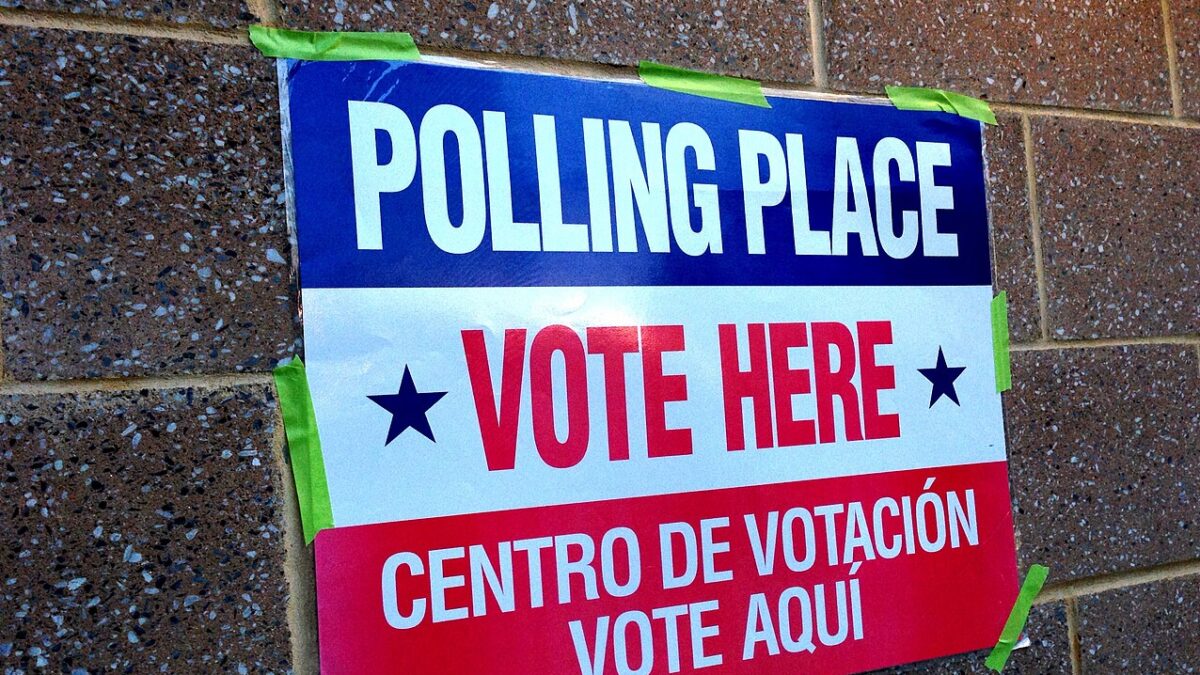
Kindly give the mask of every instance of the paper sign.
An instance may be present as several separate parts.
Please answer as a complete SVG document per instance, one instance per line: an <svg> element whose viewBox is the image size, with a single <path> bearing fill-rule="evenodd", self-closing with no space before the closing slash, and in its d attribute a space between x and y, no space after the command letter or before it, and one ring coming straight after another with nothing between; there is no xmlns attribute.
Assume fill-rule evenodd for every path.
<svg viewBox="0 0 1200 675"><path fill-rule="evenodd" d="M316 537L321 664L328 673L397 672L507 673L856 672L993 645L1013 602L1016 572L1000 394L996 393L990 310L992 292L980 123L957 116L868 104L772 97L765 109L647 86L411 62L282 62L280 66L294 223L298 234L306 362L335 525Z"/></svg>

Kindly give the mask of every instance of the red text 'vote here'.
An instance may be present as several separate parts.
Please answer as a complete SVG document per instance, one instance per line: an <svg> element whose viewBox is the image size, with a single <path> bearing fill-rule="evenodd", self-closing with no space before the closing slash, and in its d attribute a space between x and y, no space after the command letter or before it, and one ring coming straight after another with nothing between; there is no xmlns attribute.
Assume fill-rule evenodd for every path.
<svg viewBox="0 0 1200 675"><path fill-rule="evenodd" d="M566 469L580 464L589 449L592 420L589 393L603 392L609 461L630 460L629 402L627 398L627 368L640 368L646 456L652 458L693 454L694 441L692 429L667 425L667 404L689 400L689 380L686 372L668 372L663 356L688 349L683 325L603 326L577 329L563 325L552 325L533 331L522 328L504 330L502 344L489 349L482 329L460 331L487 467L493 471L515 469L524 389L528 387L533 442L540 460L550 467ZM726 451L744 451L746 417L753 418L755 448L761 449L900 437L899 414L881 411L879 392L896 388L894 365L882 363L876 348L893 343L890 321L861 321L850 325L838 322L718 324L719 363L705 367L720 368ZM811 396L816 414L797 416L795 398ZM589 388L588 360L597 362L604 386ZM555 403L565 401L565 428L555 426ZM795 351L809 350L808 367L796 366ZM554 378L553 362L558 362L566 377Z"/></svg>

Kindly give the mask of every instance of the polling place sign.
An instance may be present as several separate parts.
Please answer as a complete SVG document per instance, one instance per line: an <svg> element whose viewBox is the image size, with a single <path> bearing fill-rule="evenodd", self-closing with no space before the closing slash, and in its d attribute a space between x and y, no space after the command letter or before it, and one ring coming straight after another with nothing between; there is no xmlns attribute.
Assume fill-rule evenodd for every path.
<svg viewBox="0 0 1200 675"><path fill-rule="evenodd" d="M1000 395L996 392L990 313L992 291L980 123L949 114L900 111L885 104L772 97L763 108L678 93L635 82L612 82L413 62L280 62L280 72L300 266L305 350L334 526L315 541L321 660L325 672L664 673L709 669L737 672L856 672L995 644L1014 597L1017 582Z"/></svg>

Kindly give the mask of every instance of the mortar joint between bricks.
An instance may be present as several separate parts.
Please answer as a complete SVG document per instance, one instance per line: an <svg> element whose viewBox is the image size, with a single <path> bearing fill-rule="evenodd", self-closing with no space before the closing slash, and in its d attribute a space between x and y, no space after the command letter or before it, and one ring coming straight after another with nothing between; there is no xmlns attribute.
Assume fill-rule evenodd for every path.
<svg viewBox="0 0 1200 675"><path fill-rule="evenodd" d="M1136 586L1162 581L1171 580L1200 574L1200 559L1192 559L1148 567L1107 573L1079 579L1073 579L1058 583L1052 583L1046 586L1034 604L1044 604Z"/></svg>
<svg viewBox="0 0 1200 675"><path fill-rule="evenodd" d="M23 381L6 380L0 383L0 395L45 395L146 390L201 389L213 389L255 386L270 386L274 383L270 372L265 373L160 375L141 377L68 379L62 380Z"/></svg>
<svg viewBox="0 0 1200 675"><path fill-rule="evenodd" d="M1195 345L1200 346L1200 335L1192 334L1154 336L1121 338L1101 338L1055 339L1043 338L1028 342L1010 344L1010 352L1040 351L1073 349L1088 349L1118 347L1129 347L1175 345L1186 346Z"/></svg>
<svg viewBox="0 0 1200 675"><path fill-rule="evenodd" d="M822 0L809 0L808 5L810 29L810 49L813 72L813 82L816 87L822 89L828 89L828 69L826 55L826 45L824 27L824 14Z"/></svg>
<svg viewBox="0 0 1200 675"><path fill-rule="evenodd" d="M0 8L0 25L40 30L55 30L85 32L225 45L249 45L248 33L241 29L226 29L194 24L176 24L163 22L119 19L114 17L68 14L38 10Z"/></svg>
<svg viewBox="0 0 1200 675"><path fill-rule="evenodd" d="M246 0L251 13L255 15L260 24L268 26L283 26L282 13L282 9L277 0Z"/></svg>
<svg viewBox="0 0 1200 675"><path fill-rule="evenodd" d="M1078 606L1077 599L1073 597L1064 598L1064 608L1066 616L1068 646L1073 675L1080 675L1082 671L1082 660L1079 637L1078 612Z"/></svg>
<svg viewBox="0 0 1200 675"><path fill-rule="evenodd" d="M1020 118L1022 129L1030 237L1033 255L1038 296L1039 320L1040 337L1043 342L1050 340L1050 326L1049 305L1042 242L1041 217L1036 170L1036 151L1032 129L1032 122L1028 114L1022 114Z"/></svg>
<svg viewBox="0 0 1200 675"><path fill-rule="evenodd" d="M1160 0L1162 16L1164 39L1170 90L1172 101L1172 113L1175 118L1182 118L1185 114L1182 95L1182 87L1178 62L1178 52L1174 32L1174 28L1169 0Z"/></svg>
<svg viewBox="0 0 1200 675"><path fill-rule="evenodd" d="M25 9L0 8L0 25L39 29L78 31L229 45L251 45L245 28L228 29L196 24L180 24ZM574 76L638 80L635 65L615 65L592 62L551 59L545 57L481 52L421 45L422 54L460 60L472 65L507 66L526 72L570 75ZM1087 119L1130 124L1141 124L1200 129L1200 120L1151 113L1053 106L1031 103L1005 102L988 102L995 111L1029 115ZM888 98L879 92L834 91L821 84L784 83L763 81L764 86L782 93L816 93L838 100L875 100L886 104ZM265 23L281 23L281 19L269 16L281 10L274 0L255 0L264 16L258 17ZM813 53L823 59L824 45ZM818 73L814 67L814 83Z"/></svg>

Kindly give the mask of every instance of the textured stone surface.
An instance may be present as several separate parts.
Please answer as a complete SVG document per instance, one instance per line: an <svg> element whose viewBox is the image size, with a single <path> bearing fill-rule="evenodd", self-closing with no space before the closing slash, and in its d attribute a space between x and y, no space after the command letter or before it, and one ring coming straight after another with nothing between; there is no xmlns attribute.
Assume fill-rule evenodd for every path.
<svg viewBox="0 0 1200 675"><path fill-rule="evenodd" d="M1063 339L1200 333L1200 167L1200 130L1041 117L1033 122L1043 253L1052 337Z"/></svg>
<svg viewBox="0 0 1200 675"><path fill-rule="evenodd" d="M0 0L0 7L99 15L166 23L206 23L218 27L229 27L245 25L255 22L255 18L244 0L175 0L167 2L155 2L151 0L133 0L129 2L121 0Z"/></svg>
<svg viewBox="0 0 1200 675"><path fill-rule="evenodd" d="M495 2L448 2L444 0L401 2L366 0L281 0L284 18L292 28L331 30L400 30L412 33L420 45L628 65L643 59L760 79L794 82L811 82L812 74L807 4L800 0L683 0L666 4L649 0L597 1L499 0Z"/></svg>
<svg viewBox="0 0 1200 675"><path fill-rule="evenodd" d="M1200 607L1200 577L1191 576L1179 579L1135 586L1081 598L1078 605L1080 614L1079 632L1083 672L1108 673L1194 673L1200 671Z"/></svg>
<svg viewBox="0 0 1200 675"><path fill-rule="evenodd" d="M997 291L1006 291L1009 310L1010 337L1013 342L1029 341L1041 337L1039 302L1029 206L1023 128L1019 117L1000 115L997 126L989 126L985 134L989 192L989 212L992 230L994 269L994 285Z"/></svg>
<svg viewBox="0 0 1200 675"><path fill-rule="evenodd" d="M1026 628L1026 634L1030 639L1030 647L1014 650L1005 668L1004 673L1031 675L1067 674L1071 672L1070 653L1067 631L1065 609L1062 603L1036 606L1031 610ZM986 675L992 672L983 665L989 651L985 650L947 658L917 663L876 672L889 675Z"/></svg>
<svg viewBox="0 0 1200 675"><path fill-rule="evenodd" d="M55 395L11 395L0 397L0 502L5 508L0 523L3 586L0 590L0 666L7 672L73 672L78 667L90 672L283 672L290 667L289 635L286 620L287 586L283 572L284 548L273 443L275 414L271 391L264 386L234 390L164 390Z"/></svg>
<svg viewBox="0 0 1200 675"><path fill-rule="evenodd" d="M1168 67L1163 37L1161 8L1159 0L1097 0L1093 2L1017 0L1000 2L983 0L823 0L830 86L856 91L877 91L891 84L943 87L998 101L1014 101L1053 105L1167 113L1171 106Z"/></svg>
<svg viewBox="0 0 1200 675"><path fill-rule="evenodd" d="M1166 345L1020 352L1013 355L1013 389L1007 399L1011 482L1022 567L1036 562L1049 565L1056 581L1200 557L1200 531L1195 522L1200 509L1200 409L1195 404L1200 385L1200 367L1195 346Z"/></svg>
<svg viewBox="0 0 1200 675"><path fill-rule="evenodd" d="M1170 0L1172 18L1175 31L1181 89L1185 113L1192 117L1200 117L1200 0Z"/></svg>
<svg viewBox="0 0 1200 675"><path fill-rule="evenodd" d="M0 30L0 279L4 308L2 322L7 372L19 379L266 370L293 349L298 335L289 267L275 84L271 64L250 49L59 31L35 32L14 28Z"/></svg>

